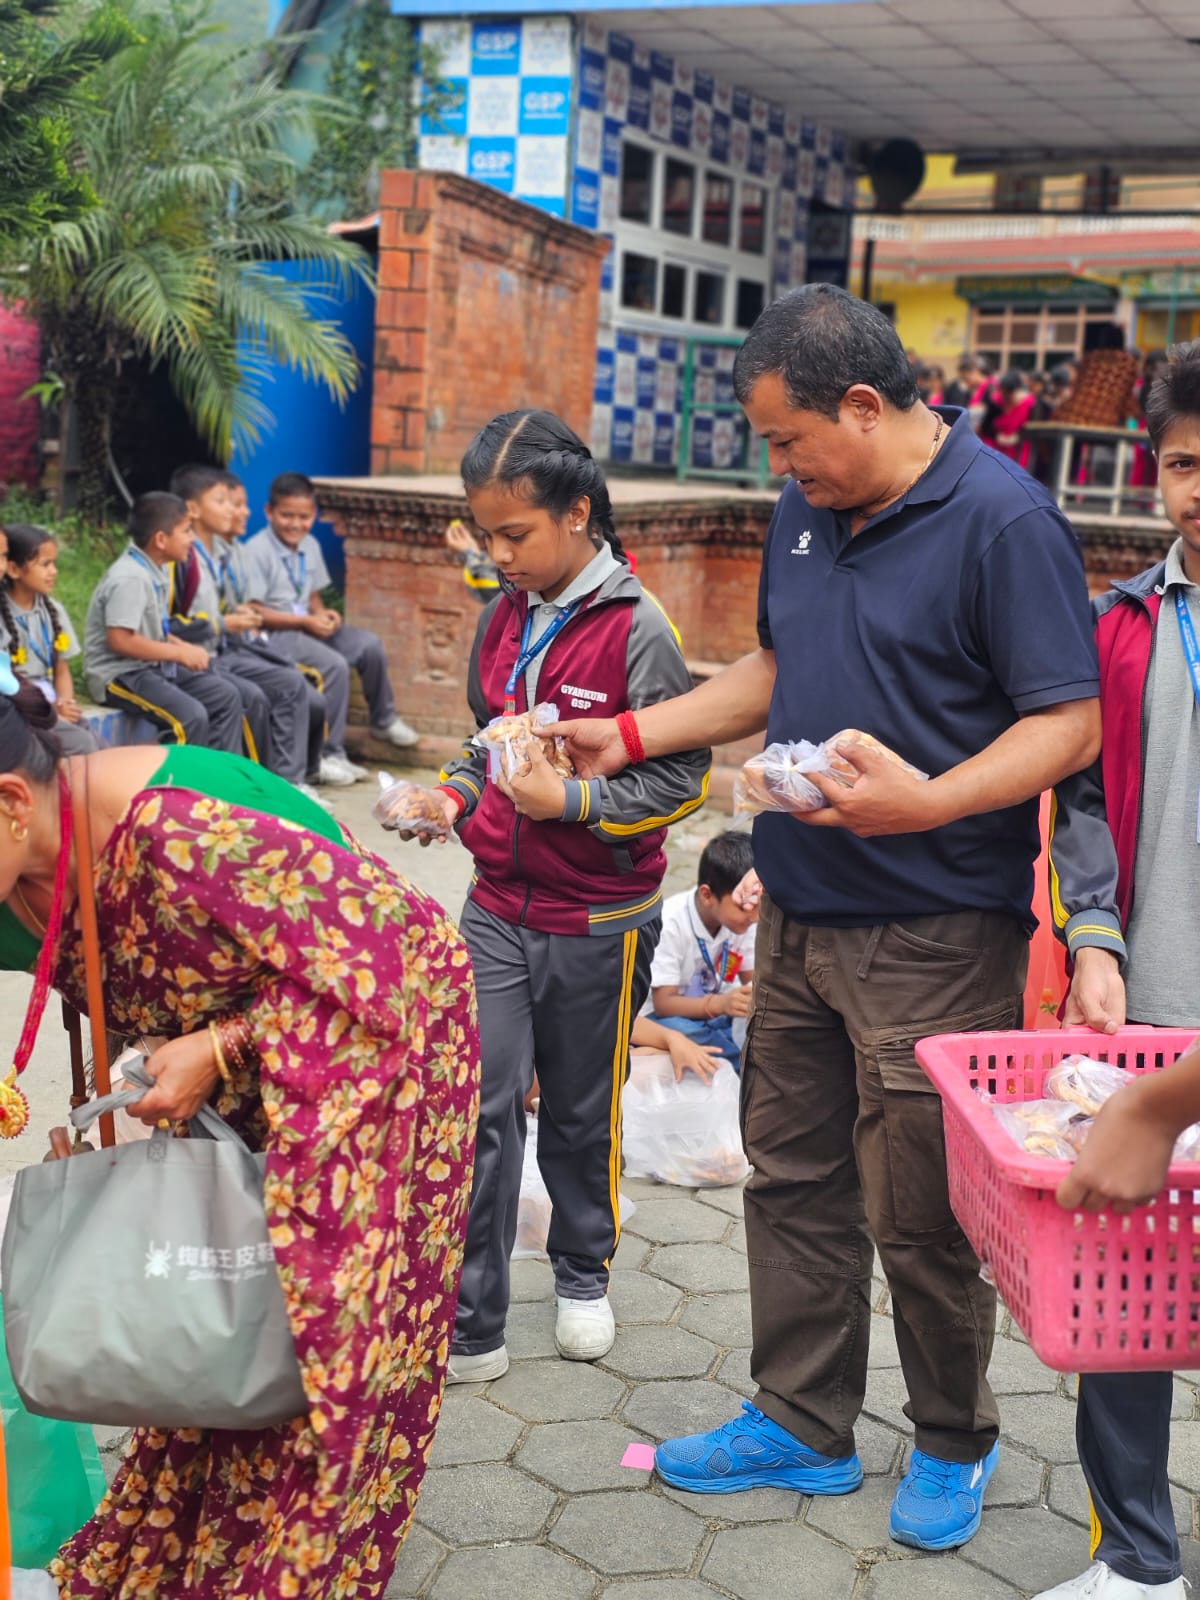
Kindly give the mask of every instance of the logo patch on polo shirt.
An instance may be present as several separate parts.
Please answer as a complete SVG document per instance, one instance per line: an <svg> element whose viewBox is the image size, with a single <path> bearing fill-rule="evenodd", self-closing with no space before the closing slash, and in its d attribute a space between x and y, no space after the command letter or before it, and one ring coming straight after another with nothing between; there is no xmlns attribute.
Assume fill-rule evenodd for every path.
<svg viewBox="0 0 1200 1600"><path fill-rule="evenodd" d="M797 538L796 544L792 548L789 553L792 555L799 555L803 556L810 553L811 533L809 530L804 530Z"/></svg>

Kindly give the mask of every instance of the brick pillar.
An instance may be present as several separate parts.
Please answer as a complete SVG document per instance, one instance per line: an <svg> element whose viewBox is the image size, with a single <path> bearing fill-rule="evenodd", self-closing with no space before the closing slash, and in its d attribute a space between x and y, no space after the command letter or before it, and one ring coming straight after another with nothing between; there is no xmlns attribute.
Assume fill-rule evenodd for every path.
<svg viewBox="0 0 1200 1600"><path fill-rule="evenodd" d="M371 471L376 474L421 472L424 466L427 395L428 301L434 233L435 176L431 174L397 170L382 174L379 269L371 430Z"/></svg>

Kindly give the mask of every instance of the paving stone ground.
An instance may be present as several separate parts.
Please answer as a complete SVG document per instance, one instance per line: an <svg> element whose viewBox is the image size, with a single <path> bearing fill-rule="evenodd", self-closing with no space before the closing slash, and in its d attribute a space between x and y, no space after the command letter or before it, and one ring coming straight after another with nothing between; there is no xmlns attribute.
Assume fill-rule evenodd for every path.
<svg viewBox="0 0 1200 1600"><path fill-rule="evenodd" d="M617 1252L612 1293L619 1335L609 1358L593 1367L560 1362L553 1353L553 1283L546 1263L516 1263L508 1335L514 1365L503 1381L449 1390L415 1522L385 1600L828 1600L1020 1600L1081 1570L1087 1564L1087 1504L1073 1448L1074 1380L1043 1369L1016 1328L1005 1319L991 1369L1003 1416L1002 1452L979 1536L961 1553L923 1557L889 1542L886 1514L911 1438L885 1287L877 1282L867 1402L856 1440L867 1478L856 1495L822 1501L770 1489L717 1498L680 1493L619 1463L626 1444L709 1427L730 1418L748 1393L750 1328L740 1190L692 1192L629 1180L622 1186L639 1207ZM339 815L454 912L462 903L470 862L457 846L423 852L379 834L369 819L370 785L332 795ZM1177 1383L1171 1472L1187 1577L1200 1587L1197 1498L1200 1493L1200 1406L1194 1384ZM29 1074L37 1132L0 1151L0 1173L41 1157L45 1126L61 1120L68 1078L61 1040L47 1024ZM673 833L670 890L692 881L698 847L727 820L711 811ZM27 978L0 974L0 1045L11 1051L24 1009ZM124 1434L100 1428L98 1435L110 1474Z"/></svg>

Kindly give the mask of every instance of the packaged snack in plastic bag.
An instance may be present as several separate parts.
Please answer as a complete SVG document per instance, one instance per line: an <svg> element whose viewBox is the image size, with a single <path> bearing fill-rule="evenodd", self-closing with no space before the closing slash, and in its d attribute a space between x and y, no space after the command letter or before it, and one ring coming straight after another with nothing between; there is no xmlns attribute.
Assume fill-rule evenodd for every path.
<svg viewBox="0 0 1200 1600"><path fill-rule="evenodd" d="M800 813L815 810L827 803L820 790L808 780L807 774L820 773L833 777L850 788L859 776L858 771L844 756L837 754L837 747L858 744L872 748L920 779L928 777L870 735L855 729L847 729L820 744L803 741L773 744L747 761L735 785L735 815L754 815L766 811Z"/></svg>
<svg viewBox="0 0 1200 1600"><path fill-rule="evenodd" d="M517 1231L511 1259L545 1258L547 1251L548 1232L552 1215L552 1204L537 1162L538 1124L536 1116L527 1115L527 1128L518 1207ZM622 1226L636 1214L636 1206L626 1195L619 1194L619 1215Z"/></svg>
<svg viewBox="0 0 1200 1600"><path fill-rule="evenodd" d="M379 776L380 792L371 813L385 830L399 832L403 837L436 840L448 839L452 832L439 799L432 790L403 779L397 780L382 772Z"/></svg>
<svg viewBox="0 0 1200 1600"><path fill-rule="evenodd" d="M549 726L559 720L559 709L555 703L540 703L527 712L493 719L476 737L476 741L487 751L489 780L498 782L501 772L509 776L524 770L528 763L528 753L535 744L540 744L555 771L565 778L576 775L563 740L556 738L552 744L538 738L534 729Z"/></svg>
<svg viewBox="0 0 1200 1600"><path fill-rule="evenodd" d="M1095 1117L1105 1102L1123 1086L1133 1081L1133 1075L1109 1063L1094 1060L1081 1054L1064 1057L1048 1074L1043 1083L1043 1093L1049 1099L1070 1104L1078 1108L1085 1116Z"/></svg>
<svg viewBox="0 0 1200 1600"><path fill-rule="evenodd" d="M1178 1138L1174 1147L1172 1158L1173 1162L1190 1162L1200 1160L1200 1123L1196 1123L1185 1129Z"/></svg>
<svg viewBox="0 0 1200 1600"><path fill-rule="evenodd" d="M688 1074L677 1084L669 1055L658 1052L633 1052L623 1099L623 1146L626 1175L687 1187L723 1187L741 1182L750 1172L742 1146L738 1116L739 1082L731 1066L722 1064L708 1085Z"/></svg>
<svg viewBox="0 0 1200 1600"><path fill-rule="evenodd" d="M989 1102L992 1113L1017 1144L1028 1153L1073 1161L1092 1123L1076 1106L1060 1100L1039 1099L1018 1103Z"/></svg>

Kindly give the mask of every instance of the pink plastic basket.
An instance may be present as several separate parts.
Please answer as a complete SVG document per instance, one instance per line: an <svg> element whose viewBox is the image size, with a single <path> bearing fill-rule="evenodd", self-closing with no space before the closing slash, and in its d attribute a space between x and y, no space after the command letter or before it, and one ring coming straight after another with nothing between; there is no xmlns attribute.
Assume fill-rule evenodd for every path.
<svg viewBox="0 0 1200 1600"><path fill-rule="evenodd" d="M1194 1030L1126 1028L1110 1038L1085 1029L1050 1032L1000 1032L935 1036L917 1043L916 1056L943 1099L950 1200L968 1238L995 1278L997 1289L1039 1357L1050 1367L1066 1372L1189 1369L1200 1365L1200 1161L1172 1165L1166 1190L1155 1202L1125 1215L1069 1213L1058 1206L1054 1194L1070 1163L1026 1153L1009 1137L977 1090L1003 1103L1040 1098L1044 1077L1063 1056L1079 1053L1140 1073L1168 1067L1197 1039Z"/></svg>

